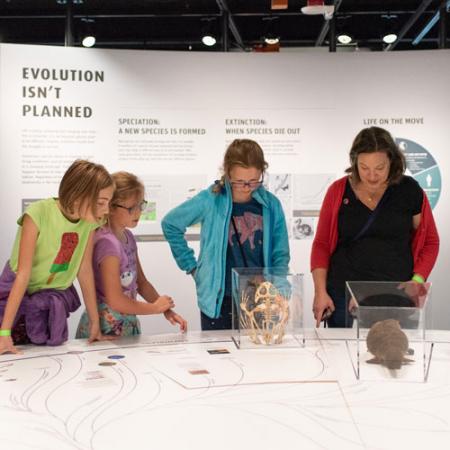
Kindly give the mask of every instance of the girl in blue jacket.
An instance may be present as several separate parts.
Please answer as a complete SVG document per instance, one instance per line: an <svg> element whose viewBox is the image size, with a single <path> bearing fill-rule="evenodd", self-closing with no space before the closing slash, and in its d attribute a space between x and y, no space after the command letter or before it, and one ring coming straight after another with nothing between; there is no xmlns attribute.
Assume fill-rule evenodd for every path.
<svg viewBox="0 0 450 450"><path fill-rule="evenodd" d="M227 148L223 163L223 177L211 186L172 210L165 216L162 222L163 231L178 266L187 273L192 275L196 284L198 304L201 311L201 324L202 330L230 329L232 325L231 294L231 269L239 267L274 267L287 269L290 260L288 236L284 214L279 200L264 188L263 183L264 174L268 166L261 148L255 141L246 139L236 139ZM199 258L195 258L193 250L189 247L185 237L186 227L201 223Z"/></svg>

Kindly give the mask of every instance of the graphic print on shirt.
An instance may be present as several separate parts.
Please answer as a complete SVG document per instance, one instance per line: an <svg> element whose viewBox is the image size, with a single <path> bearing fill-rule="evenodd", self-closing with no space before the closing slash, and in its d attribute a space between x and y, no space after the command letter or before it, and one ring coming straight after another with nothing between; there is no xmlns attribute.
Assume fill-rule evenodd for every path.
<svg viewBox="0 0 450 450"><path fill-rule="evenodd" d="M123 245L123 249L125 254L121 260L121 265L120 280L122 289L124 294L130 298L136 299L137 294L136 290L137 270L137 265L135 247L128 245Z"/></svg>
<svg viewBox="0 0 450 450"><path fill-rule="evenodd" d="M120 274L121 286L124 288L128 288L132 282L134 278L134 273L131 271L125 271L127 272L123 272Z"/></svg>
<svg viewBox="0 0 450 450"><path fill-rule="evenodd" d="M243 246L248 239L251 250L255 250L255 235L257 231L263 231L263 219L262 215L254 214L250 212L246 212L241 216L235 216L234 221L236 225L237 232L239 233L241 246L242 244ZM230 225L229 232L229 245L233 247L233 242L232 238L235 233L234 231L234 227Z"/></svg>
<svg viewBox="0 0 450 450"><path fill-rule="evenodd" d="M63 272L68 270L71 258L78 244L79 240L78 233L74 232L66 232L62 234L60 248L56 257L50 269L50 275L47 281L47 284L50 284L53 280L58 272Z"/></svg>

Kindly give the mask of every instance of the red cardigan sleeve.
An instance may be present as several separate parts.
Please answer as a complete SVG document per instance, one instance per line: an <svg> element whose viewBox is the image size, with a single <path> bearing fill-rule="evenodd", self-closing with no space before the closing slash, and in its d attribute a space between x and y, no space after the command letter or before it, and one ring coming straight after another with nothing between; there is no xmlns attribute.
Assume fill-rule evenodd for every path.
<svg viewBox="0 0 450 450"><path fill-rule="evenodd" d="M317 268L328 268L330 258L336 247L338 236L338 231L337 224L338 214L346 184L347 177L343 177L332 184L328 189L321 207L318 224L312 247L310 262L311 271Z"/></svg>
<svg viewBox="0 0 450 450"><path fill-rule="evenodd" d="M439 249L439 237L429 202L425 193L424 192L420 224L414 235L412 243L412 249L414 261L414 273L420 275L425 279L427 279L434 265L438 255Z"/></svg>

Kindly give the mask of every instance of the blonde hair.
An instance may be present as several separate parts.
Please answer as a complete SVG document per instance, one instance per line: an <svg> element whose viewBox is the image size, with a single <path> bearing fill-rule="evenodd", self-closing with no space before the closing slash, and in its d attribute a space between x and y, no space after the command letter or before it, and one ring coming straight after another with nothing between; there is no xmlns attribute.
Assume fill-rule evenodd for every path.
<svg viewBox="0 0 450 450"><path fill-rule="evenodd" d="M111 174L115 184L115 191L111 202L112 206L116 203L123 201L132 197L144 197L145 189L143 184L136 175L125 171L121 171Z"/></svg>
<svg viewBox="0 0 450 450"><path fill-rule="evenodd" d="M63 210L74 213L75 204L78 202L78 206L85 204L89 205L95 215L97 210L97 203L100 191L109 187L114 186L114 182L111 176L103 165L94 163L86 160L75 160L67 170L63 176L59 186L58 199Z"/></svg>
<svg viewBox="0 0 450 450"><path fill-rule="evenodd" d="M235 166L239 166L245 168L255 168L259 170L263 173L267 170L268 164L265 160L263 150L257 142L249 139L235 139L228 147L224 155L223 168L223 175L213 188L213 192L218 193L222 190L225 183L225 179L229 177L231 169Z"/></svg>

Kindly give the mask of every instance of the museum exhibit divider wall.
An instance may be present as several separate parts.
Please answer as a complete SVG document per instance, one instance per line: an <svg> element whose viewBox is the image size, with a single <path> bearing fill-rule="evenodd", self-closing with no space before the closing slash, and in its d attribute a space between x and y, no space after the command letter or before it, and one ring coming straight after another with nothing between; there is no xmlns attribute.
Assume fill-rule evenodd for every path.
<svg viewBox="0 0 450 450"><path fill-rule="evenodd" d="M311 307L313 291L309 268L310 249L323 196L330 183L344 174L352 141L358 130L371 125L385 127L395 136L407 159L408 171L424 188L430 200L441 237L440 255L430 280L433 284L433 328L450 330L450 306L446 294L446 269L450 266L449 229L445 224L449 217L449 182L445 174L450 172L449 138L450 108L450 50L377 53L283 53L277 54L158 52L90 49L2 44L0 50L0 194L2 207L0 261L2 266L9 256L16 230L16 219L30 202L57 194L58 183L65 169L75 158L88 158L104 164L110 171L125 170L135 173L144 181L149 203L135 232L145 273L158 290L174 297L177 310L186 317L192 330L200 328L193 279L177 269L161 230L161 219L168 210L194 195L219 177L223 154L228 143L235 138L250 138L260 142L269 163L266 185L282 202L289 227L292 273L304 273L305 327L313 326ZM141 319L144 333L175 331L163 318L148 316ZM199 226L188 230L192 247L198 252ZM83 308L70 319L72 337Z"/></svg>

